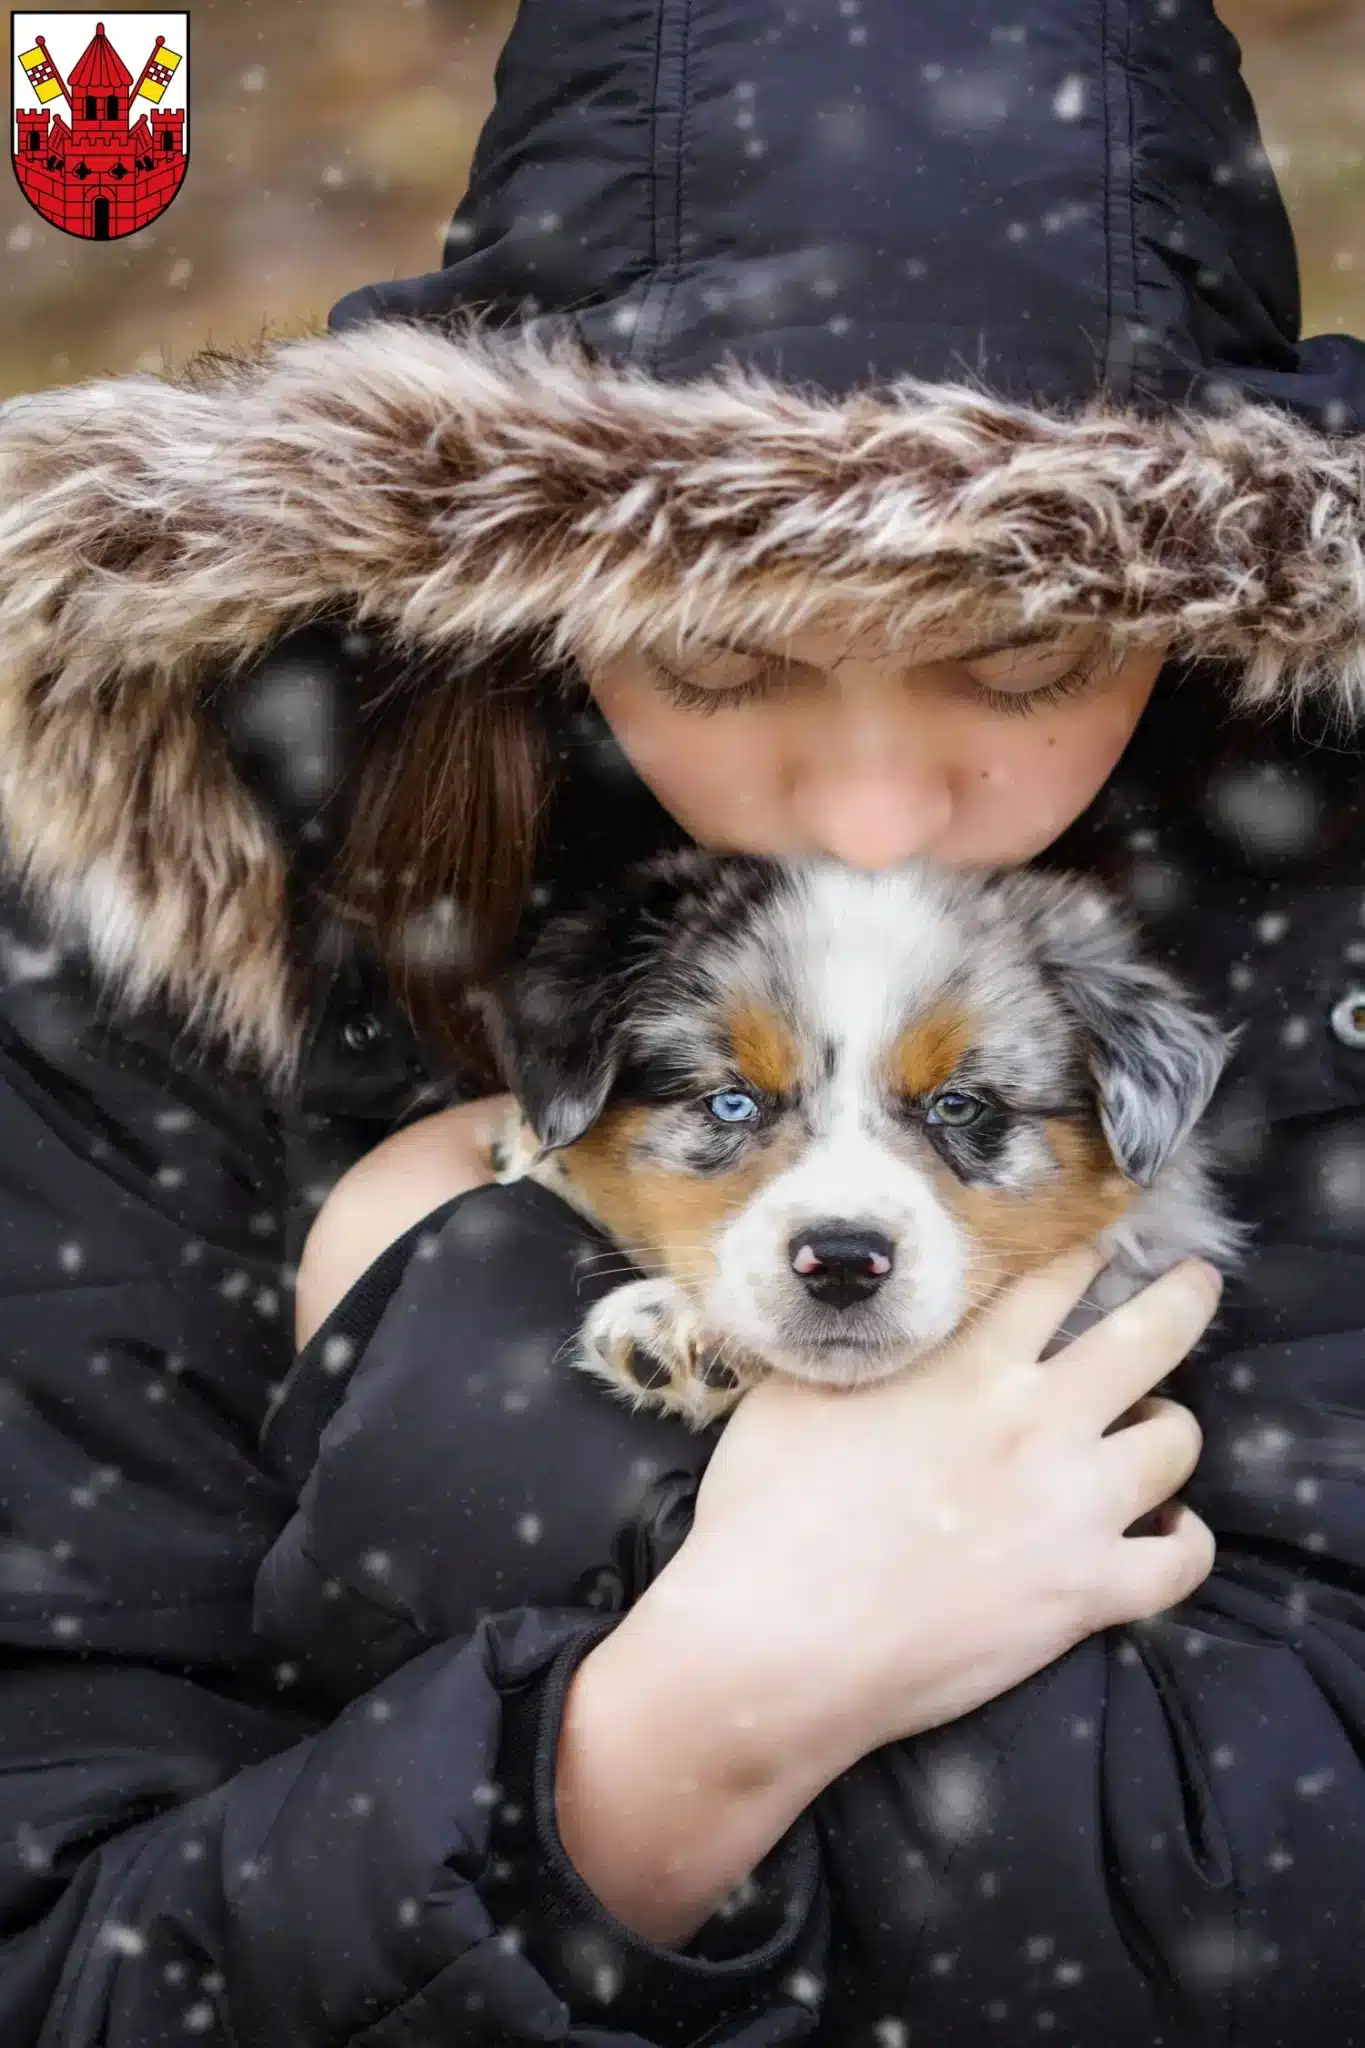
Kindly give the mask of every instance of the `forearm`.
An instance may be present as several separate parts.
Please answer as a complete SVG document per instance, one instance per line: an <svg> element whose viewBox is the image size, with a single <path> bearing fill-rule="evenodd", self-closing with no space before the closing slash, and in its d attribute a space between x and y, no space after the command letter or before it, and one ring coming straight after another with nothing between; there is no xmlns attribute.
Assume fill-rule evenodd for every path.
<svg viewBox="0 0 1365 2048"><path fill-rule="evenodd" d="M764 1671L746 1648L741 1658L727 1653L733 1641L719 1617L705 1615L667 1571L646 1597L580 1664L567 1697L557 1759L556 1814L563 1848L583 1880L618 1921L645 1939L675 1948L686 1943L778 1842L823 1787L850 1761L820 1721L802 1716L791 1685Z"/></svg>

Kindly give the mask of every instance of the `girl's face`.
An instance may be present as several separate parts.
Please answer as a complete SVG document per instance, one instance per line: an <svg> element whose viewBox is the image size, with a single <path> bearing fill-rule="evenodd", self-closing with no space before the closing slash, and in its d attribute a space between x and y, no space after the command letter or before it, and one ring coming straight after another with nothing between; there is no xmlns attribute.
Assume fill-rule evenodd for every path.
<svg viewBox="0 0 1365 2048"><path fill-rule="evenodd" d="M824 854L872 871L924 854L961 867L1021 864L1043 850L1089 805L1116 764L1142 714L1168 649L1166 640L1114 655L1101 632L1084 630L1018 645L921 644L909 654L826 631L801 634L780 649L716 648L679 662L666 645L640 646L584 672L591 692L633 768L694 841L712 850L777 855Z"/></svg>

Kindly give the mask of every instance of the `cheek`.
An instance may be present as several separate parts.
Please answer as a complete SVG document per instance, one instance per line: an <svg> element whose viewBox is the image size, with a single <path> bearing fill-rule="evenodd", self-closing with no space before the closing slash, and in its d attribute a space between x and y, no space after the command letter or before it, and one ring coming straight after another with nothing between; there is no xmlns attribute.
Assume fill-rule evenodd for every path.
<svg viewBox="0 0 1365 2048"><path fill-rule="evenodd" d="M739 709L708 718L669 704L656 690L604 680L593 689L596 700L628 762L674 819L700 843L720 846L732 841L749 848L768 841L767 822L775 812L779 768L771 728Z"/></svg>
<svg viewBox="0 0 1365 2048"><path fill-rule="evenodd" d="M1136 1198L1136 1191L1119 1172L1098 1129L1054 1121L1044 1127L1056 1170L1047 1180L1021 1191L963 1184L945 1176L940 1193L970 1244L979 1274L993 1282L1026 1274L1071 1247L1090 1241L1121 1216Z"/></svg>
<svg viewBox="0 0 1365 2048"><path fill-rule="evenodd" d="M1026 858L1076 819L1100 791L1125 750L1143 706L1108 697L1102 702L1008 723L997 719L980 729L978 749L964 766L959 783L969 816L978 828L988 823L994 833L1008 832L1010 858Z"/></svg>
<svg viewBox="0 0 1365 2048"><path fill-rule="evenodd" d="M790 1165L796 1141L790 1132L758 1150L740 1154L732 1168L703 1174L687 1170L687 1149L672 1121L635 1106L607 1113L590 1132L560 1155L563 1173L617 1239L648 1272L667 1273L687 1292L697 1294L714 1276L716 1246L729 1225L760 1196L765 1187ZM666 1164L670 1154L677 1158L676 1166Z"/></svg>

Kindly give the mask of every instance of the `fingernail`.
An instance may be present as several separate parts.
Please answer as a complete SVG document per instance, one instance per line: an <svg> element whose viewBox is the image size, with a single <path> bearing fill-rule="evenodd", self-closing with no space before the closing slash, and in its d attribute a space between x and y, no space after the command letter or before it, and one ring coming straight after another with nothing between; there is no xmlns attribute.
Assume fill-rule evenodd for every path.
<svg viewBox="0 0 1365 2048"><path fill-rule="evenodd" d="M1209 1262L1202 1259L1197 1259L1192 1262L1198 1270L1211 1282L1216 1292L1220 1293L1223 1285L1223 1276L1220 1271Z"/></svg>

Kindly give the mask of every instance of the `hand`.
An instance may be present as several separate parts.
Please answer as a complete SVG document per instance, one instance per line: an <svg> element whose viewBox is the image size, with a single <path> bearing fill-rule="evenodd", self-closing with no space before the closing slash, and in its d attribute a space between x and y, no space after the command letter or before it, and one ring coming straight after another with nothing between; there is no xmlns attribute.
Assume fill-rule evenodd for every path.
<svg viewBox="0 0 1365 2048"><path fill-rule="evenodd" d="M1188 1410L1148 1393L1192 1348L1218 1304L1219 1276L1193 1260L1171 1271L1044 1363L1040 1355L1100 1267L1099 1253L1082 1250L1013 1285L966 1334L904 1376L847 1392L772 1376L740 1401L702 1478L692 1530L676 1555L617 1627L580 1664L569 1689L558 1749L557 1809L563 1845L583 1878L615 1915L655 1942L687 1938L841 1770L881 1745L956 1718L1019 1683L1098 1628L1148 1616L1189 1596L1213 1563L1212 1535L1188 1508L1169 1509L1160 1534L1124 1535L1190 1477L1202 1442Z"/></svg>
<svg viewBox="0 0 1365 2048"><path fill-rule="evenodd" d="M1045 1362L1039 1355L1100 1267L1099 1253L1084 1249L1011 1286L968 1332L902 1377L844 1392L773 1376L744 1398L726 1428L701 1483L692 1534L643 1599L730 1669L734 1684L763 1702L756 1738L821 1756L829 1777L881 1744L956 1718L1025 1679L1098 1629L1152 1615L1186 1599L1211 1570L1215 1547L1209 1529L1183 1504L1168 1508L1153 1534L1124 1533L1172 1496L1193 1473L1203 1441L1195 1417L1181 1405L1148 1395L1196 1343L1216 1308L1222 1285L1212 1268L1186 1260Z"/></svg>

